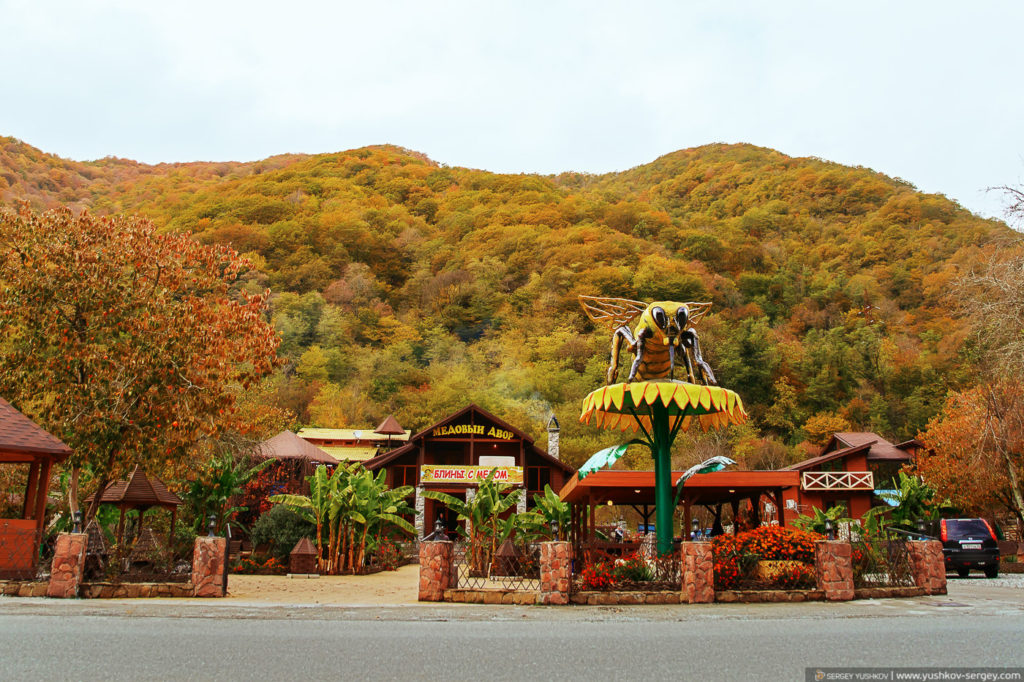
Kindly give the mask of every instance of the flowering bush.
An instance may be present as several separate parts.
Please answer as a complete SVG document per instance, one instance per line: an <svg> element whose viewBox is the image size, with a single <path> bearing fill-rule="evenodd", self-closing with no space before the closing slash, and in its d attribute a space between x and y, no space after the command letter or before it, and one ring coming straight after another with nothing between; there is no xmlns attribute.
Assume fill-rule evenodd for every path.
<svg viewBox="0 0 1024 682"><path fill-rule="evenodd" d="M401 563L403 558L401 550L397 544L389 538L384 538L374 552L373 557L373 564L387 571L392 571L397 569Z"/></svg>
<svg viewBox="0 0 1024 682"><path fill-rule="evenodd" d="M588 590L600 590L612 588L616 581L614 567L607 563L601 562L585 566L581 574L583 589Z"/></svg>
<svg viewBox="0 0 1024 682"><path fill-rule="evenodd" d="M782 589L807 589L811 588L815 585L816 579L815 569L812 565L804 563L799 563L782 569L775 574L774 578L774 582L776 586Z"/></svg>
<svg viewBox="0 0 1024 682"><path fill-rule="evenodd" d="M815 542L823 537L816 533L777 526L764 526L735 535L721 535L712 539L713 564L716 589L730 589L749 578L750 569L760 560L802 562L803 567L794 567L777 576L773 583L787 590L789 585L813 584L814 576L813 564L815 553Z"/></svg>
<svg viewBox="0 0 1024 682"><path fill-rule="evenodd" d="M816 533L778 526L770 525L741 533L736 536L740 553L756 555L763 560L787 560L807 562L813 562L815 555L815 542L822 539L822 536Z"/></svg>
<svg viewBox="0 0 1024 682"><path fill-rule="evenodd" d="M231 573L254 575L281 575L287 573L286 566L274 557L263 559L258 557L248 556L238 561L231 569Z"/></svg>
<svg viewBox="0 0 1024 682"><path fill-rule="evenodd" d="M616 561L613 571L613 574L616 581L620 581L643 582L652 580L653 576L651 568L643 557L635 553L628 557Z"/></svg>

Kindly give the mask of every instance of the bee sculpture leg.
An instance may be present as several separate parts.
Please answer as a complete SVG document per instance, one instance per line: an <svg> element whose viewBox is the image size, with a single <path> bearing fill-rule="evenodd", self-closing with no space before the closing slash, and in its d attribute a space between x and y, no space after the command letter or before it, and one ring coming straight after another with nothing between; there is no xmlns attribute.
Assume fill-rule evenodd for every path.
<svg viewBox="0 0 1024 682"><path fill-rule="evenodd" d="M618 373L619 353L623 339L625 339L631 352L635 352L636 342L632 333L628 327L622 326L614 330L611 342L611 352L610 363L606 377L608 386L616 382Z"/></svg>
<svg viewBox="0 0 1024 682"><path fill-rule="evenodd" d="M635 357L630 369L630 373L625 383L631 383L636 377L643 361L645 339L651 334L645 329L641 329L635 338L633 346L635 353Z"/></svg>
<svg viewBox="0 0 1024 682"><path fill-rule="evenodd" d="M706 385L717 385L717 381L713 372L710 366L703 358L700 349L699 340L695 331L689 328L681 337L683 344L692 351L695 363L700 372L703 380ZM687 354L687 364L690 365L689 358Z"/></svg>

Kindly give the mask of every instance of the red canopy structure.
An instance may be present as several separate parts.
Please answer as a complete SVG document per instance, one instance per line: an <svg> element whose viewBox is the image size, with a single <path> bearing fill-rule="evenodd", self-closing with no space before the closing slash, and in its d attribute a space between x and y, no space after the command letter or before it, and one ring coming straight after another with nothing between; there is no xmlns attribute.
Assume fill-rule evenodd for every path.
<svg viewBox="0 0 1024 682"><path fill-rule="evenodd" d="M388 436L386 448L389 450L391 449L391 436L404 436L405 432L404 428L397 421L393 415L389 415L385 419L374 431L374 433Z"/></svg>
<svg viewBox="0 0 1024 682"><path fill-rule="evenodd" d="M332 465L339 465L339 460L290 431L284 431L257 446L254 452L255 456L263 459L292 460L300 460L305 462Z"/></svg>
<svg viewBox="0 0 1024 682"><path fill-rule="evenodd" d="M26 487L22 499L22 512L18 518L0 518L0 578L34 578L39 546L44 528L46 499L53 465L66 459L72 453L69 447L34 423L5 400L0 397L0 465L15 464L29 464Z"/></svg>
<svg viewBox="0 0 1024 682"><path fill-rule="evenodd" d="M153 507L162 507L171 511L170 537L173 538L176 519L176 510L183 502L176 494L170 491L160 479L148 476L136 465L128 480L112 482L101 493L100 502L117 506L121 511L117 531L117 542L122 542L126 511L133 509L139 510L139 532L143 528L142 519L145 511ZM86 499L87 504L92 504L95 494Z"/></svg>

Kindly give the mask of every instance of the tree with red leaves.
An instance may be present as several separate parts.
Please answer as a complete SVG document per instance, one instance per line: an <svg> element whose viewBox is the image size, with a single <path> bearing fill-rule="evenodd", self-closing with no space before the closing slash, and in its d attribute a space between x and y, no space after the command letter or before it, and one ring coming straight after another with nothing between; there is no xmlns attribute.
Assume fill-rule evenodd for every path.
<svg viewBox="0 0 1024 682"><path fill-rule="evenodd" d="M15 209L0 207L0 392L73 448L70 507L77 510L77 484L82 468L88 468L100 488L135 462L181 473L191 466L200 442L230 427L237 396L275 367L278 340L265 315L268 292L248 293L240 283L250 264L229 248L203 245L184 234L158 233L148 221L131 217L102 218L61 209L39 214L22 205ZM98 501L88 511L87 518L94 516Z"/></svg>

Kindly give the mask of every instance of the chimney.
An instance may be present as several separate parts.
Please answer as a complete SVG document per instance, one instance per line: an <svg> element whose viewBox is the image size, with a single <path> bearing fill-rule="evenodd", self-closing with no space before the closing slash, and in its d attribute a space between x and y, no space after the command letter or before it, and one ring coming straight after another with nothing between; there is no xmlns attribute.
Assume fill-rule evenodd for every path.
<svg viewBox="0 0 1024 682"><path fill-rule="evenodd" d="M547 447L549 456L554 458L560 460L559 441L559 424L557 419L553 413L548 423L548 443Z"/></svg>

